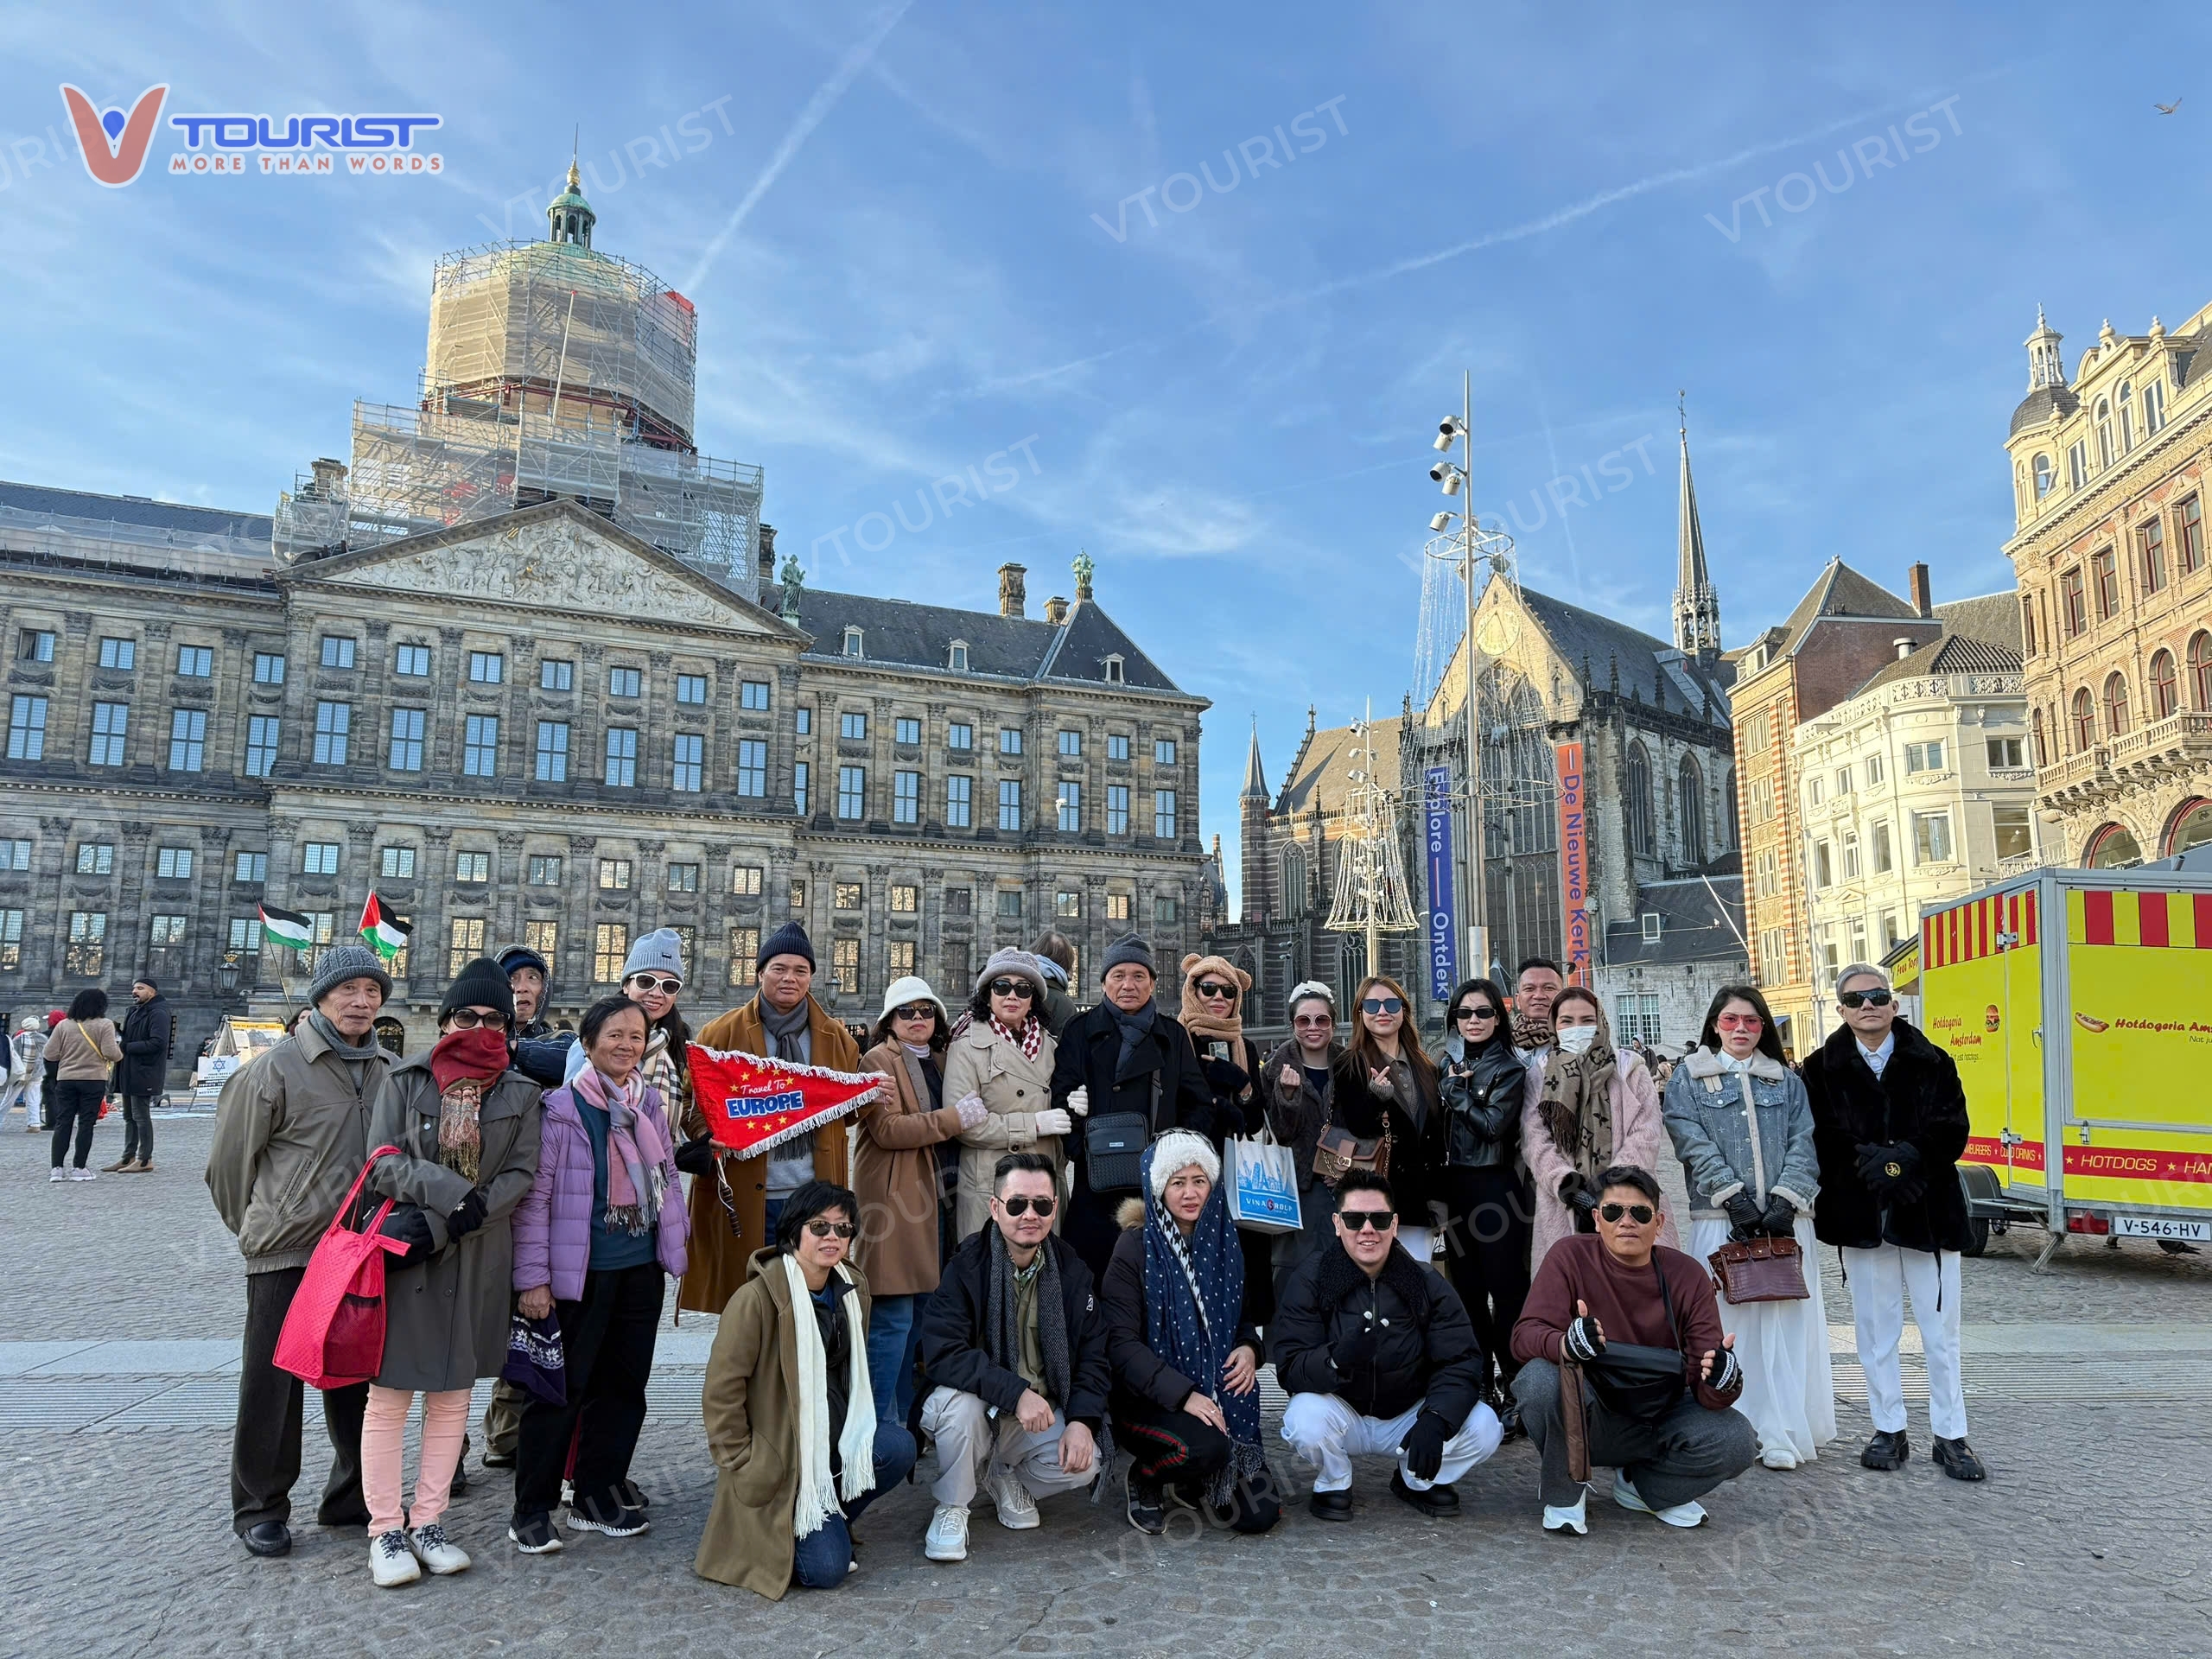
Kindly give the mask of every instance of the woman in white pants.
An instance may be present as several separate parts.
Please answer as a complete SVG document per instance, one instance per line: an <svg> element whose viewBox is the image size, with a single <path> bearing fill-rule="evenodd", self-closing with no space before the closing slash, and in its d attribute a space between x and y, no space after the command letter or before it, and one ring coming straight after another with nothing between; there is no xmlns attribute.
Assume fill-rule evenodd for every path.
<svg viewBox="0 0 2212 1659"><path fill-rule="evenodd" d="M1728 1242L1765 1236L1796 1239L1808 1294L1802 1300L1719 1305L1720 1318L1745 1376L1736 1408L1751 1420L1767 1468L1787 1471L1817 1457L1817 1448L1836 1436L1832 1370L1812 1215L1819 1184L1811 1110L1802 1081L1783 1063L1778 1036L1761 993L1749 985L1723 987L1710 1007L1698 1046L1675 1067L1664 1096L1664 1121L1685 1169L1691 1212L1689 1253L1703 1261Z"/></svg>

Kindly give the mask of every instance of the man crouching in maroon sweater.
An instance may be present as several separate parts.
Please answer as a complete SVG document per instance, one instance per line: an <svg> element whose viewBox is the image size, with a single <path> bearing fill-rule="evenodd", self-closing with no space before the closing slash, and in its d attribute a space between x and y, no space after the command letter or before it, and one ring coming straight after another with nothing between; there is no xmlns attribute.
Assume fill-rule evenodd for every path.
<svg viewBox="0 0 2212 1659"><path fill-rule="evenodd" d="M1541 1452L1544 1529L1586 1535L1586 1480L1592 1464L1614 1468L1613 1496L1621 1506L1683 1529L1700 1524L1707 1514L1696 1498L1747 1468L1758 1453L1751 1421L1732 1408L1743 1387L1743 1372L1723 1332L1708 1274L1692 1256L1655 1243L1663 1217L1658 1183L1646 1170L1624 1164L1602 1172L1595 1235L1572 1235L1556 1243L1542 1260L1513 1333L1510 1351L1522 1365L1512 1384L1527 1431Z"/></svg>

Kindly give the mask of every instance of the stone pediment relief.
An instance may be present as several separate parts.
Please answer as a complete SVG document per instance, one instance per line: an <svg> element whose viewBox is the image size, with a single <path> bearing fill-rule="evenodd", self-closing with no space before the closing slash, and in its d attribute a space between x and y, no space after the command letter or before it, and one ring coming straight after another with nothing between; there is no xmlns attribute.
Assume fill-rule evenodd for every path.
<svg viewBox="0 0 2212 1659"><path fill-rule="evenodd" d="M733 595L722 599L688 577L658 567L633 550L564 515L411 550L404 546L319 578L347 587L372 588L423 598L443 597L511 605L537 613L623 616L639 620L690 624L763 637L779 632L763 615ZM310 568L299 573L312 578L319 575Z"/></svg>

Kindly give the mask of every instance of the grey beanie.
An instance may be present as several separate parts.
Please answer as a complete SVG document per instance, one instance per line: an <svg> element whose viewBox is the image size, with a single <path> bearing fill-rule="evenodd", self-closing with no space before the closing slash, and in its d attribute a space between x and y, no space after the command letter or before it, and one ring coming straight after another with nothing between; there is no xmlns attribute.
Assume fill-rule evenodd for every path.
<svg viewBox="0 0 2212 1659"><path fill-rule="evenodd" d="M641 972L670 975L680 980L685 977L681 952L681 939L673 929L663 927L642 937L632 946L623 969L624 980Z"/></svg>
<svg viewBox="0 0 2212 1659"><path fill-rule="evenodd" d="M1026 980L1033 989L1033 1012L1041 1014L1049 992L1048 982L1041 970L1039 958L1018 948L1004 947L993 953L976 978L974 989L980 994L994 979L1002 976L1015 977Z"/></svg>
<svg viewBox="0 0 2212 1659"><path fill-rule="evenodd" d="M1106 950L1101 970L1102 978L1116 966L1124 963L1135 963L1142 967L1156 979L1157 972L1148 942L1141 936L1133 932L1113 942Z"/></svg>
<svg viewBox="0 0 2212 1659"><path fill-rule="evenodd" d="M323 952L310 982L308 999L311 1006L319 1004L323 997L340 984L356 978L370 978L377 982L382 998L390 999L394 985L379 957L365 947L356 944L329 948Z"/></svg>

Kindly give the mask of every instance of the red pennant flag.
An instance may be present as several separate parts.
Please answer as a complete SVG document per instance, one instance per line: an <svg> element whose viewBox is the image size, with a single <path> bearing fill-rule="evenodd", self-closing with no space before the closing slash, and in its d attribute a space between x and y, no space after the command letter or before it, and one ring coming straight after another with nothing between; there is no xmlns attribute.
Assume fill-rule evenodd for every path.
<svg viewBox="0 0 2212 1659"><path fill-rule="evenodd" d="M879 1094L886 1080L877 1074L855 1074L742 1052L715 1050L693 1043L688 1050L695 1099L717 1145L743 1159L761 1154L779 1144L811 1132L849 1113Z"/></svg>

